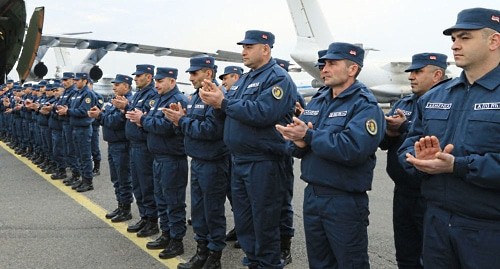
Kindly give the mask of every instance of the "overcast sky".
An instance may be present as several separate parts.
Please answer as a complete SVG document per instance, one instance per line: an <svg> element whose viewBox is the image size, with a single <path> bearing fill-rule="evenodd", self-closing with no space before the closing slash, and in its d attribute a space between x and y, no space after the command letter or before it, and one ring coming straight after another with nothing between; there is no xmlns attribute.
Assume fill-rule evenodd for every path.
<svg viewBox="0 0 500 269"><path fill-rule="evenodd" d="M26 0L28 18L36 6L45 6L45 20L43 34L57 34L70 32L93 31L85 38L121 41L176 48L214 52L218 49L240 52L242 48L235 43L243 39L244 32L249 29L261 29L273 32L277 36L272 56L290 60L289 54L293 50L296 41L294 28L286 0L253 0L249 1L231 0L143 0L139 1L119 0L73 0L69 1L51 0ZM417 1L401 0L318 0L335 40L353 43L363 43L365 47L377 48L380 52L371 52L370 57L380 59L409 61L414 53L429 51L440 52L452 57L450 38L442 35L442 31L455 23L457 14L462 8L481 7L500 9L500 1L496 0L473 1L467 0L421 0ZM111 52L99 63L105 74L125 73L130 75L135 69L135 64L144 63L151 63L157 66L168 66L177 67L181 74L179 80L188 81L184 71L188 68L189 59ZM55 71L55 58L53 52L49 51L43 60L49 68L49 76ZM79 63L88 52L71 49L73 65Z"/></svg>

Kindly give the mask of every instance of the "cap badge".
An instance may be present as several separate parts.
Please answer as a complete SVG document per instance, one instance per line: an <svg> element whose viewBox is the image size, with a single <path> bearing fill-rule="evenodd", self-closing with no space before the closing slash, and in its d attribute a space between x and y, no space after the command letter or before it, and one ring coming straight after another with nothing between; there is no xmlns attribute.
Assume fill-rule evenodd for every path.
<svg viewBox="0 0 500 269"><path fill-rule="evenodd" d="M349 54L356 56L357 54L355 50L350 50Z"/></svg>
<svg viewBox="0 0 500 269"><path fill-rule="evenodd" d="M500 17L498 16L492 15L491 19L492 21L496 21L496 22L500 23Z"/></svg>

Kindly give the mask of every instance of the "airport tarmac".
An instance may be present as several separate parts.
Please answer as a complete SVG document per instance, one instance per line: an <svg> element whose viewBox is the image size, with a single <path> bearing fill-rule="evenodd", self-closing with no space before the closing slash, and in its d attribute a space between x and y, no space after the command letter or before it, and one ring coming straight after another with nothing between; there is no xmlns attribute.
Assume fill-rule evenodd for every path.
<svg viewBox="0 0 500 269"><path fill-rule="evenodd" d="M116 207L113 188L109 179L106 144L101 140L102 167L101 175L94 178L95 190L80 194L63 185L60 180L53 180L25 158L13 154L12 150L1 141L0 146L0 268L118 268L176 268L178 263L187 260L194 254L196 247L191 226L188 226L188 232L184 239L185 253L180 257L167 260L158 259L159 250L153 251L145 248L145 243L156 238L139 238L134 234L126 232L127 223L112 223L104 217L105 213ZM393 184L386 174L385 169L386 159L385 152L378 150L377 155L378 160L373 181L373 190L369 192L370 202L369 255L372 268L397 268L395 260L392 226L392 198ZM302 209L304 182L299 179L300 171L300 160L295 161L295 184L293 204L295 211L295 236L292 240L292 252L293 262L284 268L291 269L301 269L308 268L303 226ZM240 263L245 254L239 249L233 248L233 242L229 242L223 253L222 264L223 268L246 268ZM226 202L227 229L233 228L233 217L228 202ZM137 207L133 205L133 219L128 223L135 223L138 219ZM187 208L189 217L189 189L188 185Z"/></svg>

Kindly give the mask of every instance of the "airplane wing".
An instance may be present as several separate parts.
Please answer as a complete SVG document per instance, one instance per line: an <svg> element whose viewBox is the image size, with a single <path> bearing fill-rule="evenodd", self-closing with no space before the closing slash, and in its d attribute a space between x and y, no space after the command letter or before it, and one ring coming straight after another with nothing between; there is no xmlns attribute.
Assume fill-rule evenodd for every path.
<svg viewBox="0 0 500 269"><path fill-rule="evenodd" d="M242 58L240 53L220 50L214 53L179 49L168 47L163 47L124 42L99 40L52 35L43 35L41 39L40 46L85 49L103 49L107 51L115 51L131 53L136 53L151 54L157 56L168 56L189 58L198 55L205 54L213 57L218 61L242 63Z"/></svg>

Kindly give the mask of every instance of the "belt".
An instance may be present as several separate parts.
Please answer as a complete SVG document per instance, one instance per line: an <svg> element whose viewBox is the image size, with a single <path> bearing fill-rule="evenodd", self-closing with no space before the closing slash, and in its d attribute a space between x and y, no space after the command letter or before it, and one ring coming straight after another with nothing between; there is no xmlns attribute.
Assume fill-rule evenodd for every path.
<svg viewBox="0 0 500 269"><path fill-rule="evenodd" d="M316 195L359 195L366 194L366 192L352 192L341 190L336 188L318 185L309 184L309 186L311 186L313 190Z"/></svg>

